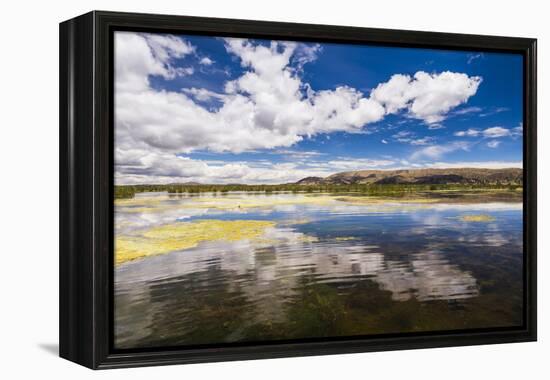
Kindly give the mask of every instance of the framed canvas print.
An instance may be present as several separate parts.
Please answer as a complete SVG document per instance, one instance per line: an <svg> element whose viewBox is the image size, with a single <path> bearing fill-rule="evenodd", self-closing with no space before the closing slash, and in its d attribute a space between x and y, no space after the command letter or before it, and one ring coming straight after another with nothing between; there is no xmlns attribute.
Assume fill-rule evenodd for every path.
<svg viewBox="0 0 550 380"><path fill-rule="evenodd" d="M92 368L105 368L527 341L536 340L536 41L532 39L107 12L92 12L60 24L60 356Z"/></svg>

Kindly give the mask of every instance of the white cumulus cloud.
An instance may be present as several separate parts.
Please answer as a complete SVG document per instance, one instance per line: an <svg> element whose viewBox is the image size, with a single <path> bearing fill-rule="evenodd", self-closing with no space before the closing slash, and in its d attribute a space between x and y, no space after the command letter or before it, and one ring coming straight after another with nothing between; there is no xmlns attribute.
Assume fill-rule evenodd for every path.
<svg viewBox="0 0 550 380"><path fill-rule="evenodd" d="M307 137L333 132L368 133L368 125L381 120L385 115L405 109L409 116L423 120L430 125L437 125L451 109L465 102L476 93L482 78L459 73L445 72L437 74L418 72L413 77L397 74L367 95L350 86L339 86L333 89L316 90L302 80L303 66L316 59L321 50L319 45L274 41L267 45L243 39L224 39L227 52L237 58L243 70L241 75L225 83L222 91L216 92L203 88L185 88L178 91L158 90L151 87L150 78L155 75L170 80L180 76L194 75L194 67L179 67L174 64L176 60L190 54L198 54L195 47L183 38L167 35L124 32L116 32L115 37L115 132L117 179L128 182L161 182L172 181L176 178L207 180L218 179L229 182L244 181L288 181L308 175L327 175L333 170L345 169L346 165L335 162L304 171L294 168L264 168L246 164L213 164L180 156L199 150L238 153L259 150L287 149ZM213 60L203 56L198 64L215 65ZM203 104L216 99L220 107L212 108ZM417 146L429 141L417 139ZM366 160L355 165L370 165ZM384 162L369 163L384 166Z"/></svg>
<svg viewBox="0 0 550 380"><path fill-rule="evenodd" d="M408 75L398 74L393 75L389 81L378 85L372 92L371 97L384 105L388 114L396 113L405 108L410 116L424 121L429 124L438 123L445 119L448 112L455 107L464 103L472 96L476 94L478 88L482 81L480 76L469 76L463 73L457 73L448 71L430 74L419 70L413 77Z"/></svg>
<svg viewBox="0 0 550 380"><path fill-rule="evenodd" d="M380 120L384 114L384 108L377 102L364 97L362 93L352 88L342 86L333 90L313 91L301 79L290 65L290 60L299 45L295 43L275 42L267 46L239 39L226 39L226 50L238 57L245 71L239 78L226 84L226 94L218 94L204 89L190 88L177 92L153 90L149 85L149 76L156 75L167 77L174 75L175 71L171 66L170 57L194 51L190 49L173 50L177 45L170 37L169 42L161 43L160 37L155 35L154 48L147 35L131 33L116 33L116 74L117 78L116 113L117 145L123 147L147 146L175 153L204 149L216 152L232 152L237 153L257 149L270 149L278 147L289 147L308 136L336 131L360 132L366 124ZM221 108L211 111L195 101L205 101L215 97L222 101ZM163 53L154 52L163 49Z"/></svg>
<svg viewBox="0 0 550 380"><path fill-rule="evenodd" d="M466 137L464 136L471 137L475 137L479 136L482 132L480 130L472 128L469 129L465 131L458 131L454 133L455 136L462 137Z"/></svg>
<svg viewBox="0 0 550 380"><path fill-rule="evenodd" d="M492 138L503 137L511 135L511 131L508 129L502 127L496 126L484 130L483 132L483 136L488 138Z"/></svg>
<svg viewBox="0 0 550 380"><path fill-rule="evenodd" d="M199 61L200 64L203 65L209 66L213 64L214 62L213 60L208 57L202 57Z"/></svg>
<svg viewBox="0 0 550 380"><path fill-rule="evenodd" d="M441 158L445 154L450 153L459 150L468 150L470 146L468 143L460 141L450 143L441 145L431 145L424 148L418 150L412 154L411 159L414 161L422 159L437 159Z"/></svg>
<svg viewBox="0 0 550 380"><path fill-rule="evenodd" d="M495 126L483 130L472 128L465 131L458 131L454 133L455 136L462 137L476 137L480 136L486 138L497 138L504 137L517 136L522 134L522 126L511 129L509 129L499 126Z"/></svg>
<svg viewBox="0 0 550 380"><path fill-rule="evenodd" d="M421 167L432 168L486 168L493 169L516 168L522 168L523 166L522 161L461 161L457 162L438 162L428 163L421 166Z"/></svg>

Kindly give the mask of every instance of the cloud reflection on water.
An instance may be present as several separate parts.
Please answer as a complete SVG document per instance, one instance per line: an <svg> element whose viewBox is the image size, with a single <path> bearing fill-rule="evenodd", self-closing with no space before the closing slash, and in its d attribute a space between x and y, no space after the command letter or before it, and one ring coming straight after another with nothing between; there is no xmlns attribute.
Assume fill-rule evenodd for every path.
<svg viewBox="0 0 550 380"><path fill-rule="evenodd" d="M197 329L193 299L219 293L221 297L234 298L240 308L244 328L255 323L288 323L289 309L307 287L327 284L344 297L354 288L364 282L375 283L380 292L389 292L392 302L415 300L419 302L468 300L480 296L480 285L474 274L452 260L449 249L466 251L472 247L488 250L517 246L520 230L509 222L510 215L521 216L521 204L505 203L473 204L424 204L417 208L399 204L390 206L347 204L342 202L331 204L288 204L245 209L191 208L189 198L168 200L172 204L184 203L185 207L160 207L157 212L137 212L117 208L118 233L126 233L180 220L192 220L196 218L271 218L278 221L278 226L266 229L263 239L256 241L243 240L234 242L218 241L201 242L197 247L123 264L115 269L117 334L120 343L130 345L153 336L167 313L177 315L177 321L171 321L174 335L183 337ZM483 212L497 215L494 222L473 224L460 221L456 216L465 213ZM242 329L232 331L227 340L239 340ZM295 224L301 218L303 224Z"/></svg>

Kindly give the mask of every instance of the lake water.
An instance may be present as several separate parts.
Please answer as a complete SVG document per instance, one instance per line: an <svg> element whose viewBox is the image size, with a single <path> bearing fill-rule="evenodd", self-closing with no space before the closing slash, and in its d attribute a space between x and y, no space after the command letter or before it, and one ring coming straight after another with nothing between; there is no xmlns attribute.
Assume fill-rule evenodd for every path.
<svg viewBox="0 0 550 380"><path fill-rule="evenodd" d="M117 201L115 215L116 238L141 239L150 231L163 226L191 226L202 221L205 229L190 237L192 243L179 241L185 248L120 263L115 267L115 347L130 348L366 335L513 326L522 325L522 204L515 202L452 201L431 203L420 200L372 200L352 195L259 194L233 193L225 195L204 194L199 196L142 193L131 200ZM248 221L262 226L240 238L220 239L219 231L235 221Z"/></svg>

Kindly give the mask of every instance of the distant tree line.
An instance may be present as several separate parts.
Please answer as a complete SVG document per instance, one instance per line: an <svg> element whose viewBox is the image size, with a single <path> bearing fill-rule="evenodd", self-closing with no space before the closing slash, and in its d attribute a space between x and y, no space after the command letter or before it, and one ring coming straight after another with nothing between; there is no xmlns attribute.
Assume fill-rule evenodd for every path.
<svg viewBox="0 0 550 380"><path fill-rule="evenodd" d="M509 190L514 191L522 188L522 184L504 184L497 183L493 184L329 184L307 185L289 184L267 185L251 185L237 184L215 185L158 184L132 185L121 185L115 186L114 199L122 199L133 198L136 193L149 192L166 192L170 194L190 194L211 193L223 195L235 191L258 193L288 192L299 193L359 193L372 196L394 196L405 195L418 192L452 190Z"/></svg>

